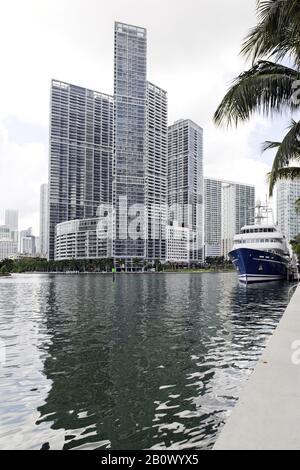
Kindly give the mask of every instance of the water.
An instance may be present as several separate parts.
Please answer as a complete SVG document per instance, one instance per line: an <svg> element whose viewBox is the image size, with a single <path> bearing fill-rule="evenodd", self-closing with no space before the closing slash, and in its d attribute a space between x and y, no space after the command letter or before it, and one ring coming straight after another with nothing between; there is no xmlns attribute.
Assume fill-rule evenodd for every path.
<svg viewBox="0 0 300 470"><path fill-rule="evenodd" d="M48 441L51 449L207 449L212 447L217 435L235 404L241 389L283 313L288 301L289 284L269 284L246 287L238 284L236 274L196 274L118 275L114 285L111 276L91 275L34 275L26 274L0 280L0 359L0 449L39 449Z"/></svg>

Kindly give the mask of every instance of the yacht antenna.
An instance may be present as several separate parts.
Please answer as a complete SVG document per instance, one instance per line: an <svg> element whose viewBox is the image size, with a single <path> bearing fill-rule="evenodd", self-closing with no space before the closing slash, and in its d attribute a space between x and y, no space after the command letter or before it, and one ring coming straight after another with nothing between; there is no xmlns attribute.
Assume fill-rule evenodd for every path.
<svg viewBox="0 0 300 470"><path fill-rule="evenodd" d="M257 210L255 218L257 225L261 225L262 221L264 218L264 216L262 214L262 205L260 200L258 200L256 204L256 208Z"/></svg>

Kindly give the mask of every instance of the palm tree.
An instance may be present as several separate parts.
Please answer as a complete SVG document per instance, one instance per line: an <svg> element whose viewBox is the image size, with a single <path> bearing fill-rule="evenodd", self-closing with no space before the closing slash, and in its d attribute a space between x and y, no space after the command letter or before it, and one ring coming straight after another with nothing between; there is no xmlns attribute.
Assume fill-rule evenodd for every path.
<svg viewBox="0 0 300 470"><path fill-rule="evenodd" d="M277 113L288 112L292 114L300 109L300 0L257 0L258 25L252 29L242 45L241 54L252 61L252 67L238 76L223 99L214 116L214 120L217 125L236 125L249 119L255 112L261 112L265 117ZM262 150L277 149L269 179L269 192L271 197L277 180L287 178L294 179L300 177L300 169L297 165L300 161L300 121L292 120L290 124L286 135L282 142L265 142ZM283 60L291 65L283 65Z"/></svg>

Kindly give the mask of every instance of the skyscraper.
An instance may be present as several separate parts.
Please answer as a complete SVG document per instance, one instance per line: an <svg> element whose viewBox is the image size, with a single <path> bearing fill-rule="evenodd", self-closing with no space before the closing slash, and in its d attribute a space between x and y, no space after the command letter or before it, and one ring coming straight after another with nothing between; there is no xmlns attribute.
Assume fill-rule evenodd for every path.
<svg viewBox="0 0 300 470"><path fill-rule="evenodd" d="M170 211L169 216L171 225L175 220L182 227L188 228L190 232L190 250L189 261L198 261L202 260L203 240L203 193L204 189L203 176L203 132L202 128L189 119L184 120L180 120L169 126L168 135L168 200Z"/></svg>
<svg viewBox="0 0 300 470"><path fill-rule="evenodd" d="M5 225L10 229L11 235L12 240L18 244L18 220L19 216L17 210L6 209L5 212Z"/></svg>
<svg viewBox="0 0 300 470"><path fill-rule="evenodd" d="M40 188L40 225L39 248L39 252L44 255L47 255L48 249L48 184L42 184Z"/></svg>
<svg viewBox="0 0 300 470"><path fill-rule="evenodd" d="M59 223L74 220L90 220L98 215L96 210L100 204L112 203L114 208L111 226L112 241L110 246L103 242L99 249L103 254L106 246L107 256L113 256L118 264L132 266L134 260L164 260L166 256L167 190L167 92L147 81L147 31L143 28L116 22L114 34L114 98L65 83L52 80L51 103L49 205L49 259L53 258L55 231ZM60 252L65 229L71 230L72 225L65 225L59 229Z"/></svg>
<svg viewBox="0 0 300 470"><path fill-rule="evenodd" d="M21 239L21 254L25 255L32 255L36 254L36 240L34 236L33 235L31 236L23 236Z"/></svg>
<svg viewBox="0 0 300 470"><path fill-rule="evenodd" d="M113 200L116 211L114 225L114 256L116 260L126 265L131 265L133 258L146 259L152 262L165 259L166 255L167 190L167 92L152 83L147 82L147 34L146 29L117 22L115 26L115 65L114 88L115 107L114 118L114 145Z"/></svg>
<svg viewBox="0 0 300 470"><path fill-rule="evenodd" d="M300 198L300 178L295 180L282 180L277 183L277 215L279 228L281 232L285 235L289 242L291 240L300 233L300 212L296 210L295 203L298 198Z"/></svg>
<svg viewBox="0 0 300 470"><path fill-rule="evenodd" d="M10 230L14 231L18 231L18 211L16 210L5 209L5 225L10 228Z"/></svg>
<svg viewBox="0 0 300 470"><path fill-rule="evenodd" d="M204 204L204 226L205 228L204 233L205 257L221 257L222 218L222 181L220 180L209 178L204 178L204 193L205 197Z"/></svg>
<svg viewBox="0 0 300 470"><path fill-rule="evenodd" d="M1 225L0 228L0 261L7 258L10 258L17 254L17 242L14 238L14 234L18 232L14 231L11 231L10 227L6 225ZM7 218L6 221L8 221Z"/></svg>
<svg viewBox="0 0 300 470"><path fill-rule="evenodd" d="M153 84L148 82L147 85L147 138L146 145L147 149L145 167L145 200L147 216L147 247L146 256L149 261L161 260L165 260L166 254L167 199L168 174L167 171L168 149L167 94L165 91Z"/></svg>
<svg viewBox="0 0 300 470"><path fill-rule="evenodd" d="M233 245L233 239L236 234L240 232L241 228L246 225L250 225L254 223L255 209L255 188L254 186L211 178L205 178L205 257L216 256L227 256Z"/></svg>
<svg viewBox="0 0 300 470"><path fill-rule="evenodd" d="M36 254L36 238L32 233L32 227L29 227L29 228L20 232L20 253L24 255L31 255Z"/></svg>
<svg viewBox="0 0 300 470"><path fill-rule="evenodd" d="M145 176L146 137L147 85L146 79L147 71L147 36L146 29L116 22L115 27L114 76L114 154L113 177L113 200L116 211L116 215L114 227L114 256L118 259L122 259L124 264L130 263L133 258L144 259L146 254Z"/></svg>
<svg viewBox="0 0 300 470"><path fill-rule="evenodd" d="M54 259L55 228L58 223L70 220L87 218L96 216L99 204L110 202L112 198L111 191L112 158L113 144L113 98L108 95L59 81L53 79L51 89L51 106L49 172L49 188L48 255L49 259Z"/></svg>

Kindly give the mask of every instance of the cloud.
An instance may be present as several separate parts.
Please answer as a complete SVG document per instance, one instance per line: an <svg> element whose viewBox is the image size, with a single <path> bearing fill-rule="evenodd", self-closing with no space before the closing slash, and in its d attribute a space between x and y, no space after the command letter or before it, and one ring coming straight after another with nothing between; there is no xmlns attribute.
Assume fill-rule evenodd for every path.
<svg viewBox="0 0 300 470"><path fill-rule="evenodd" d="M1 207L0 219L4 217L4 208L18 209L22 208L20 223L20 228L24 228L32 225L36 234L38 234L39 222L39 196L40 184L42 180L47 181L47 153L44 145L38 142L19 144L13 142L9 140L7 131L0 125L0 195Z"/></svg>
<svg viewBox="0 0 300 470"><path fill-rule="evenodd" d="M1 52L0 122L2 139L2 149L0 155L0 214L8 207L14 206L20 210L23 225L33 225L37 228L37 216L39 208L39 186L47 180L47 139L49 115L49 96L51 79L55 78L107 93L113 93L113 22L117 20L148 27L148 79L167 90L169 99L169 123L180 118L191 118L204 128L205 168L210 175L257 184L259 193L266 193L264 182L272 158L260 156L259 142L270 138L270 124L255 117L253 121L235 131L217 130L212 123L212 116L233 78L245 68L245 64L239 53L241 43L248 31L255 23L255 1L224 0L163 0L112 0L108 3L103 0L28 0L11 0L3 4L1 12L2 21L0 30ZM280 121L272 133L275 138L280 131Z"/></svg>
<svg viewBox="0 0 300 470"><path fill-rule="evenodd" d="M249 184L255 184L257 197L264 198L268 191L267 182L267 174L270 170L270 165L264 161L262 157L259 159L253 158L253 151L249 139L249 134L257 124L253 122L247 126L243 126L238 129L230 130L226 133L214 128L213 126L208 127L205 132L205 140L206 144L205 153L205 163L204 170L206 176L212 176L223 179Z"/></svg>

